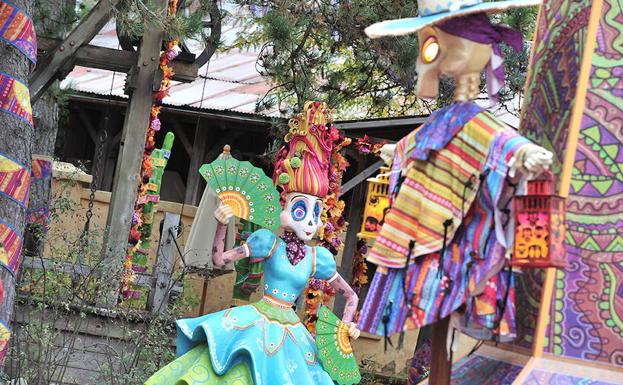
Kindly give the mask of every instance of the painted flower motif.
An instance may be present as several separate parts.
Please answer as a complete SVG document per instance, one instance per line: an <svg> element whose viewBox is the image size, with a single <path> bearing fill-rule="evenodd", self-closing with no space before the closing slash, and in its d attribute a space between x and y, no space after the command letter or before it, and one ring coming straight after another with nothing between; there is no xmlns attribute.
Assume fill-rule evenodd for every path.
<svg viewBox="0 0 623 385"><path fill-rule="evenodd" d="M264 347L262 339L259 336L256 340L256 345L259 351L263 353L264 351Z"/></svg>
<svg viewBox="0 0 623 385"><path fill-rule="evenodd" d="M282 295L283 298L287 298L288 294L287 292L283 292Z"/></svg>
<svg viewBox="0 0 623 385"><path fill-rule="evenodd" d="M275 287L272 291L272 293L276 295L277 294L279 293L279 290L276 288Z"/></svg>
<svg viewBox="0 0 623 385"><path fill-rule="evenodd" d="M265 290L268 290L269 287L268 284L265 284L264 286Z"/></svg>
<svg viewBox="0 0 623 385"><path fill-rule="evenodd" d="M224 330L228 332L229 332L234 329L234 324L231 319L227 318L228 317L223 317L221 320L221 325Z"/></svg>

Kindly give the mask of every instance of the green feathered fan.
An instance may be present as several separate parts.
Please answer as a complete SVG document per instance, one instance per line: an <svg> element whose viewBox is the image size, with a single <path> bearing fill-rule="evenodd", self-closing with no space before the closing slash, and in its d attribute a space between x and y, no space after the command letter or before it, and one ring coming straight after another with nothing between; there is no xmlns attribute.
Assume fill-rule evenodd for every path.
<svg viewBox="0 0 623 385"><path fill-rule="evenodd" d="M361 377L357 363L351 347L349 334L347 326L325 306L321 306L318 312L318 319L316 325L316 343L319 353L319 358L324 370L328 373L331 378L340 385L347 385L356 384L361 381Z"/></svg>
<svg viewBox="0 0 623 385"><path fill-rule="evenodd" d="M218 159L209 164L205 164L200 167L199 172L223 203L231 207L235 216L247 220L260 226L274 231L279 227L280 223L279 215L281 210L278 191L273 184L271 179L265 175L262 169L255 167L247 161L240 161L234 158Z"/></svg>

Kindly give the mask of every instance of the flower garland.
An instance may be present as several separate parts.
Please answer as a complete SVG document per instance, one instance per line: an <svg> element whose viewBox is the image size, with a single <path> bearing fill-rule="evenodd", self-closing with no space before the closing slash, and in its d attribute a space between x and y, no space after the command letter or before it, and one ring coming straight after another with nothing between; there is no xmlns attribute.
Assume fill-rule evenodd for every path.
<svg viewBox="0 0 623 385"><path fill-rule="evenodd" d="M354 256L353 261L352 277L351 286L356 293L359 294L361 289L364 285L368 283L367 270L367 265L365 261L365 256L368 251L368 249L366 241L362 239L358 239L356 249Z"/></svg>
<svg viewBox="0 0 623 385"><path fill-rule="evenodd" d="M167 50L160 55L159 67L163 74L163 78L158 91L154 92L152 104L140 172L139 184L137 190L137 195L128 242L130 246L123 265L123 272L121 280L121 293L123 298L136 297L135 293L129 287L134 280L133 257L139 249L141 238L145 237L149 238L152 234L145 234L143 226L143 206L151 200L147 193L150 179L153 175L151 155L155 147L154 137L161 127L161 123L158 117L160 112L162 100L169 94L173 72L169 64L180 52L177 39L167 43ZM169 15L175 16L177 8L177 0L170 0L168 8Z"/></svg>
<svg viewBox="0 0 623 385"><path fill-rule="evenodd" d="M319 231L320 245L327 248L335 255L343 248L342 234L347 230L348 224L344 216L345 202L340 199L341 187L343 175L350 164L341 153L343 149L352 144L361 154L373 154L378 156L384 143L372 143L367 134L363 138L351 139L339 134L334 135L334 143L329 172L329 193L323 201L323 211L321 215L322 226ZM315 324L317 320L317 311L320 303L327 305L335 295L335 291L326 281L315 279L310 279L305 294L305 313L304 324L311 333L315 336ZM365 262L359 264L357 274L353 274L353 284L361 283L357 292L363 284L367 283L367 279ZM331 124L330 129L337 131ZM361 259L363 261L363 254Z"/></svg>

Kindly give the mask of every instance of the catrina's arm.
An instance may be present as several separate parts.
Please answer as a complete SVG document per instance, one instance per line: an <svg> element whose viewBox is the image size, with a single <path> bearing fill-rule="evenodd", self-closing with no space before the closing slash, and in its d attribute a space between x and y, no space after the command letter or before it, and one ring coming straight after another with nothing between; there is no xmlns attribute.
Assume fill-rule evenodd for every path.
<svg viewBox="0 0 623 385"><path fill-rule="evenodd" d="M334 276L329 281L330 285L339 293L345 297L346 301L345 307L342 319L342 322L349 325L349 333L351 338L356 339L359 337L360 331L356 328L356 324L353 321L358 303L359 299L357 294L355 292L339 273L336 272Z"/></svg>
<svg viewBox="0 0 623 385"><path fill-rule="evenodd" d="M228 225L229 222L233 216L233 212L229 206L222 204L220 204L214 215L218 222L213 244L212 257L214 265L218 267L222 267L228 263L240 260L248 256L248 249L243 246L237 247L231 250L224 251L225 238Z"/></svg>

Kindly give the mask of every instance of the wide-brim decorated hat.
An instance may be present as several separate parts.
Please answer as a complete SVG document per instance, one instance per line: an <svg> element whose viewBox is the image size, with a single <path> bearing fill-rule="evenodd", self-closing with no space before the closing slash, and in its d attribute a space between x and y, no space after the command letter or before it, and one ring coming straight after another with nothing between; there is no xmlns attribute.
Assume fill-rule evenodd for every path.
<svg viewBox="0 0 623 385"><path fill-rule="evenodd" d="M543 0L517 0L484 2L481 0L418 0L418 8L419 16L415 17L389 20L376 23L366 28L365 33L371 38L377 38L387 36L400 36L410 34L418 31L425 27L438 23L447 19L481 12L490 13L498 13L509 9L533 6L541 4Z"/></svg>

